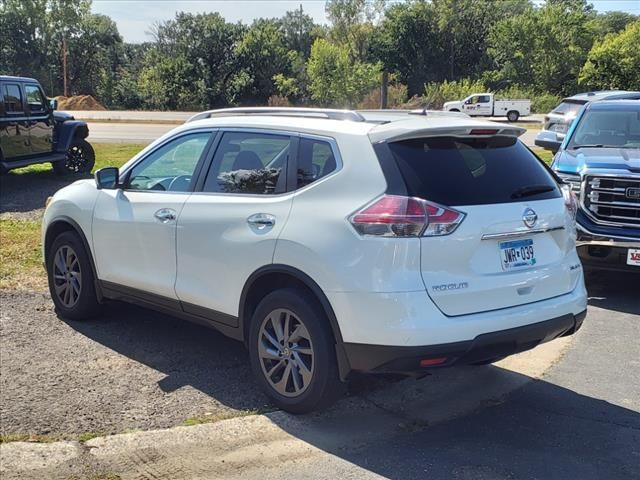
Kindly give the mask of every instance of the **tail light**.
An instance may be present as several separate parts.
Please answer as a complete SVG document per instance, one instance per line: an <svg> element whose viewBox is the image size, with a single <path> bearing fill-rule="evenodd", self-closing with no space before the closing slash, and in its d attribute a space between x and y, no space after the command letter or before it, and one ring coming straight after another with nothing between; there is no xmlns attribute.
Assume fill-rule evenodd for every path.
<svg viewBox="0 0 640 480"><path fill-rule="evenodd" d="M570 185L563 185L562 188L563 195L565 206L568 212L574 220L576 219L578 204L577 198L575 193Z"/></svg>
<svg viewBox="0 0 640 480"><path fill-rule="evenodd" d="M384 195L352 216L350 221L356 231L362 235L388 237L442 236L452 233L464 219L465 214L453 209L418 198L394 195Z"/></svg>

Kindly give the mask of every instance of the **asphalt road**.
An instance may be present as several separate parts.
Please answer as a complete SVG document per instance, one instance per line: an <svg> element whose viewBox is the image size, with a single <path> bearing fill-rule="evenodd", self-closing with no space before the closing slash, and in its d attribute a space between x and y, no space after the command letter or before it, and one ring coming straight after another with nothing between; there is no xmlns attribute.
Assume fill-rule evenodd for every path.
<svg viewBox="0 0 640 480"><path fill-rule="evenodd" d="M140 123L98 122L92 120L89 124L89 141L95 142L122 143L149 143L178 126L174 124L152 123ZM534 139L539 129L539 125L533 122L530 128L521 136L521 140L530 147L534 147Z"/></svg>

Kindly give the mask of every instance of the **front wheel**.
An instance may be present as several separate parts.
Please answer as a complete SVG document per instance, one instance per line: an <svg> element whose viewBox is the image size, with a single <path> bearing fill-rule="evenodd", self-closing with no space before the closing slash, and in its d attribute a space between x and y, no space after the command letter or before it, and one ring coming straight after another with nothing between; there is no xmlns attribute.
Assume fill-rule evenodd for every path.
<svg viewBox="0 0 640 480"><path fill-rule="evenodd" d="M509 122L516 122L519 118L519 112L515 111L509 111L507 114L507 118Z"/></svg>
<svg viewBox="0 0 640 480"><path fill-rule="evenodd" d="M77 140L75 139L67 151L67 153L65 160L52 163L55 173L60 174L68 174L89 173L93 169L95 162L95 153L92 146L85 139L81 139Z"/></svg>
<svg viewBox="0 0 640 480"><path fill-rule="evenodd" d="M344 384L339 380L334 338L327 319L321 311L321 307L304 291L292 288L286 288L268 294L259 304L253 316L249 336L249 353L253 371L260 385L278 408L294 413L305 413L326 407L340 396L344 390Z"/></svg>
<svg viewBox="0 0 640 480"><path fill-rule="evenodd" d="M72 320L84 320L94 316L100 311L95 288L93 272L89 255L80 239L74 232L66 231L55 238L49 250L47 261L48 280L50 293L56 308L56 312L62 317Z"/></svg>

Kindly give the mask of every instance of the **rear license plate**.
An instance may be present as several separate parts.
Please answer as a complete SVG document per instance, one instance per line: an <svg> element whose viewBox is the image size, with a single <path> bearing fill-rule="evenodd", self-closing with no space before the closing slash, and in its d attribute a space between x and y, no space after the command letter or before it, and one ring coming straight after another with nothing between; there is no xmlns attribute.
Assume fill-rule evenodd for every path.
<svg viewBox="0 0 640 480"><path fill-rule="evenodd" d="M630 265L636 266L640 266L640 249L628 249L627 260L627 264Z"/></svg>
<svg viewBox="0 0 640 480"><path fill-rule="evenodd" d="M536 264L536 260L534 247L532 238L514 241L502 242L500 244L501 263L503 271L507 271L520 268L524 268L532 266Z"/></svg>

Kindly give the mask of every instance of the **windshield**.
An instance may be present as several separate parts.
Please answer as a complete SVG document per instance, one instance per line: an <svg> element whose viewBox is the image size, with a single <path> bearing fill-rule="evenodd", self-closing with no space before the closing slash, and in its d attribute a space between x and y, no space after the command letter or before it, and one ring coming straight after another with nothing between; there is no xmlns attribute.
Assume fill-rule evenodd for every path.
<svg viewBox="0 0 640 480"><path fill-rule="evenodd" d="M552 112L552 113L556 114L560 114L570 116L575 116L582 106L588 102L577 100L565 100L556 107Z"/></svg>
<svg viewBox="0 0 640 480"><path fill-rule="evenodd" d="M581 117L569 144L567 148L572 149L589 147L600 148L610 147L623 148L640 148L640 104L638 108L621 110L589 110Z"/></svg>

